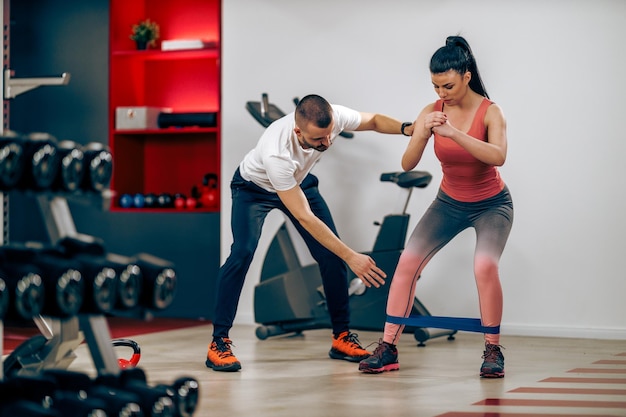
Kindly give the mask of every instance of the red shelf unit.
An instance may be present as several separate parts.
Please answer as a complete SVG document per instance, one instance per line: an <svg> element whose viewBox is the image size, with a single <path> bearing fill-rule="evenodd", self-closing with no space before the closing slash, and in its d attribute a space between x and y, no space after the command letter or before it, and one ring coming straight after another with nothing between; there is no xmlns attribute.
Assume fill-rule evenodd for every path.
<svg viewBox="0 0 626 417"><path fill-rule="evenodd" d="M143 193L168 194L182 193L189 196L193 186L201 187L205 173L220 174L221 104L221 0L110 0L109 108L109 144L114 157L114 166L111 187L115 195ZM148 107L167 108L174 112L216 112L216 127L201 127L133 129L116 129L116 111L117 107ZM138 50L130 37L132 25L147 18L160 26L160 36L156 46L146 50ZM161 40L200 39L213 46L204 49L161 51ZM148 209L122 209L117 198L112 198L111 211L135 211ZM219 198L215 206L198 208L193 211L218 212ZM169 211L164 208L149 211Z"/></svg>

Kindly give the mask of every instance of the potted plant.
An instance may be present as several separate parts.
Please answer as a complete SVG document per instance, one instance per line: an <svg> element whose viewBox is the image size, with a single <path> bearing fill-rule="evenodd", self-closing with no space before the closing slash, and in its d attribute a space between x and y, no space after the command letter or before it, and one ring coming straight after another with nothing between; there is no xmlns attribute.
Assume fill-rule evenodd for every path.
<svg viewBox="0 0 626 417"><path fill-rule="evenodd" d="M156 46L156 41L159 37L159 25L149 19L147 19L132 26L132 32L129 38L135 41L138 49L145 49L149 46Z"/></svg>

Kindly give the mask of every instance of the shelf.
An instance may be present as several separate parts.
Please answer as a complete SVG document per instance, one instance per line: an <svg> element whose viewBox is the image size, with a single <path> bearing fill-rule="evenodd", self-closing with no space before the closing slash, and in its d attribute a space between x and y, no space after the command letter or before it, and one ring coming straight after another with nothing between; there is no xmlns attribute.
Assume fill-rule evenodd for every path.
<svg viewBox="0 0 626 417"><path fill-rule="evenodd" d="M139 129L132 129L114 130L113 134L118 135L134 135L138 136L143 135L161 135L184 134L188 135L208 133L219 133L219 127L185 127L181 128L171 127L173 128L151 129L147 129L143 130Z"/></svg>
<svg viewBox="0 0 626 417"><path fill-rule="evenodd" d="M193 187L201 187L203 179L208 173L221 175L221 7L221 0L110 0L109 75L109 144L115 159L111 188L117 197L126 194L182 194L189 196ZM145 129L116 129L116 110L120 107L147 107L166 108L179 113L211 112L217 114L214 127L195 126L156 128L154 122L143 124L153 127ZM153 49L139 50L129 36L132 25L149 18L160 26L160 37ZM121 207L117 199L112 199L110 210L122 213L219 213L219 195L216 206L188 209L149 207L131 208ZM161 40L200 39L207 42L203 49L161 50Z"/></svg>
<svg viewBox="0 0 626 417"><path fill-rule="evenodd" d="M207 59L219 59L219 48L204 48L206 49L182 50L171 51L151 50L125 50L113 51L111 54L112 58L128 58L144 60L184 60Z"/></svg>

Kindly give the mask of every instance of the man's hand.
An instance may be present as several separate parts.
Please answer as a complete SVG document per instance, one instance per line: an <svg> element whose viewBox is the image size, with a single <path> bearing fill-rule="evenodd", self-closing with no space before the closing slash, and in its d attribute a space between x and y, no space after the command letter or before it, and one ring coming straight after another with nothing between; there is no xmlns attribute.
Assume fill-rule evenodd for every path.
<svg viewBox="0 0 626 417"><path fill-rule="evenodd" d="M355 252L346 262L352 271L363 281L364 285L368 288L372 286L378 288L385 283L386 274L381 269L377 267L374 261L370 256Z"/></svg>

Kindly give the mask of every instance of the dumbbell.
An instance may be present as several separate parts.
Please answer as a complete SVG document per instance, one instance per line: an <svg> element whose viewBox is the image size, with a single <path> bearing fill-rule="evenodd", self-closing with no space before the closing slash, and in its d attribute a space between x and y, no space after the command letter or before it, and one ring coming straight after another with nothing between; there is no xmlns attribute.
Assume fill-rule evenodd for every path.
<svg viewBox="0 0 626 417"><path fill-rule="evenodd" d="M119 375L99 375L95 380L95 384L105 386L114 389L126 391L133 393L139 398L139 404L147 417L176 417L176 411L173 398L174 394L171 389L161 386L151 386L147 384L147 379L144 371L140 368L130 368L122 370Z"/></svg>
<svg viewBox="0 0 626 417"><path fill-rule="evenodd" d="M84 147L85 165L85 173L82 185L85 190L100 192L104 191L109 186L112 175L113 165L113 158L108 146L98 142L90 142Z"/></svg>
<svg viewBox="0 0 626 417"><path fill-rule="evenodd" d="M23 139L16 132L10 131L5 131L0 137L0 190L9 190L15 187L21 179L24 170L25 162L25 156L23 146Z"/></svg>
<svg viewBox="0 0 626 417"><path fill-rule="evenodd" d="M113 389L107 386L98 385L87 375L76 371L55 369L48 369L43 371L44 375L54 379L60 391L57 395L61 398L62 406L71 405L75 402L76 397L88 400L82 406L96 406L110 417L119 417L123 416L132 417L144 417L144 414L139 404L139 399L136 395L131 393ZM65 416L70 416L78 415L71 412L62 414Z"/></svg>
<svg viewBox="0 0 626 417"><path fill-rule="evenodd" d="M8 309L10 300L9 299L9 291L6 284L5 280L1 277L0 278L0 319L1 321L4 317Z"/></svg>
<svg viewBox="0 0 626 417"><path fill-rule="evenodd" d="M102 239L82 234L72 236L67 236L60 239L56 245L57 250L65 257L76 261L83 276L85 288L84 301L80 312L93 313L110 313L115 306L117 297L117 273L110 263L105 260L106 251Z"/></svg>
<svg viewBox="0 0 626 417"><path fill-rule="evenodd" d="M161 384L156 386L161 386L171 390L174 394L173 399L177 417L192 417L197 408L199 400L199 384L196 379L189 377L179 377L170 385Z"/></svg>
<svg viewBox="0 0 626 417"><path fill-rule="evenodd" d="M12 401L6 404L0 404L0 417L66 417L59 412L59 411L45 407L40 404L25 400L15 400L17 401Z"/></svg>
<svg viewBox="0 0 626 417"><path fill-rule="evenodd" d="M142 289L142 283L143 279L141 269L134 263L130 257L112 253L107 253L105 257L106 262L116 271L117 277L117 294L116 307L125 310L132 309L139 306Z"/></svg>
<svg viewBox="0 0 626 417"><path fill-rule="evenodd" d="M43 282L40 276L35 272L36 268L34 266L15 264L9 264L3 259L0 273L6 285L6 292L8 296L8 301L5 316L9 318L21 320L30 320L40 314L44 305L44 291Z"/></svg>
<svg viewBox="0 0 626 417"><path fill-rule="evenodd" d="M76 262L59 256L53 249L48 249L38 242L26 244L15 243L1 247L0 252L6 262L5 268L17 268L19 264L25 265L42 279L45 299L41 314L62 318L76 315L82 305L84 296L84 283Z"/></svg>
<svg viewBox="0 0 626 417"><path fill-rule="evenodd" d="M50 414L41 414L43 409L48 409L52 403L56 389L54 379L40 374L30 374L28 375L16 375L5 379L0 385L0 401L2 412L0 416L14 417L31 416L62 416L55 410Z"/></svg>
<svg viewBox="0 0 626 417"><path fill-rule="evenodd" d="M57 369L45 369L42 376L52 378L55 382L57 389L54 394L52 401L51 408L60 411L63 416L88 417L101 417L114 416L108 412L112 411L105 399L87 395L87 391L92 387L92 380L88 375L79 372Z"/></svg>
<svg viewBox="0 0 626 417"><path fill-rule="evenodd" d="M84 175L84 154L81 146L74 141L66 140L58 142L57 149L60 161L60 166L53 185L53 189L71 192L75 192L80 188Z"/></svg>
<svg viewBox="0 0 626 417"><path fill-rule="evenodd" d="M130 257L106 252L102 239L87 235L82 234L78 234L74 236L62 238L57 242L57 246L61 247L65 250L67 255L81 259L91 255L93 261L98 262L107 267L113 269L117 277L116 282L116 301L115 305L124 309L130 309L136 307L139 303L139 297L141 292L142 276L140 268L134 264Z"/></svg>
<svg viewBox="0 0 626 417"><path fill-rule="evenodd" d="M173 263L166 260L147 253L139 253L132 258L133 262L139 267L142 273L142 295L141 300L144 307L153 309L162 310L170 306L174 298L177 284L177 278Z"/></svg>
<svg viewBox="0 0 626 417"><path fill-rule="evenodd" d="M20 182L21 188L41 190L50 188L54 181L59 168L59 157L57 149L57 141L55 137L47 133L41 133L37 132L26 135L23 145L25 157L25 168Z"/></svg>

